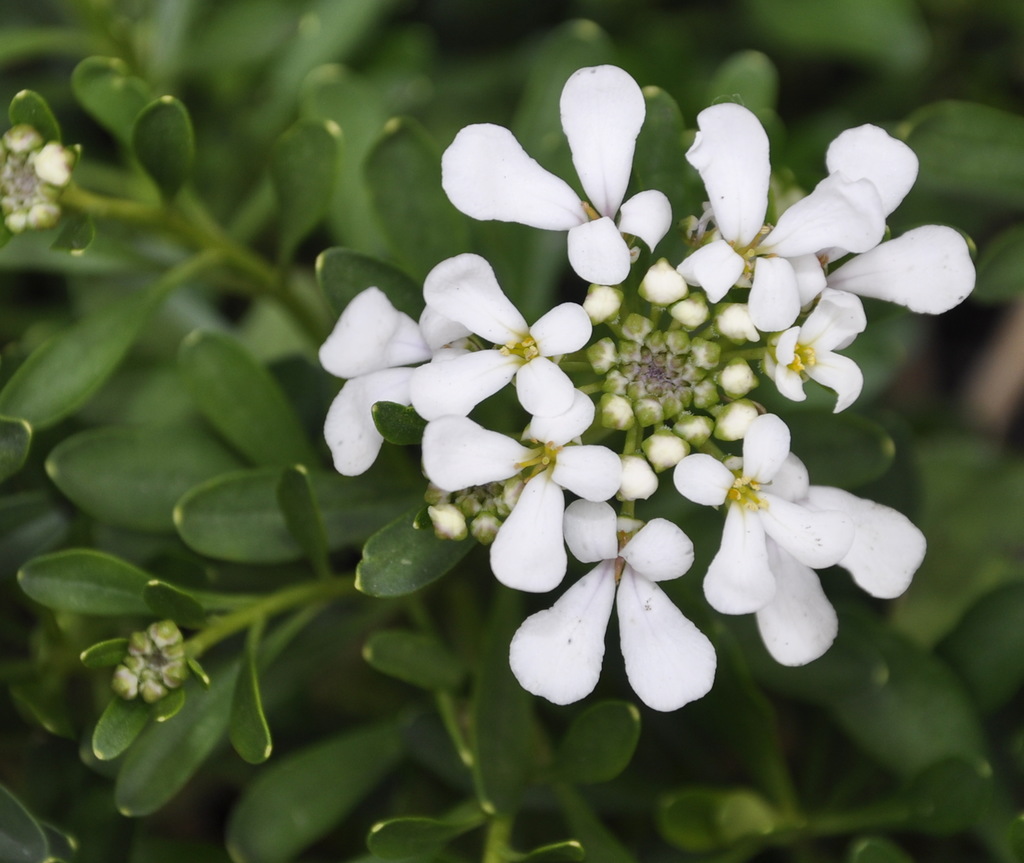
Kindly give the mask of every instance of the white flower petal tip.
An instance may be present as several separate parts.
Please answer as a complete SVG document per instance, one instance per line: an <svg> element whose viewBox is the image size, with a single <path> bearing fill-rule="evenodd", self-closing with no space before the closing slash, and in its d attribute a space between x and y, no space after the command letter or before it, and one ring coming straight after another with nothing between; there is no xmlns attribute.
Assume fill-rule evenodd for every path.
<svg viewBox="0 0 1024 863"><path fill-rule="evenodd" d="M672 223L671 205L668 199L662 192L655 190L647 190L638 193L623 203L620 209L619 230L624 234L638 236L652 251L669 231Z"/></svg>
<svg viewBox="0 0 1024 863"><path fill-rule="evenodd" d="M694 558L693 542L677 525L662 518L654 518L641 528L622 549L621 556L637 573L652 581L663 581L679 577L689 570Z"/></svg>
<svg viewBox="0 0 1024 863"><path fill-rule="evenodd" d="M564 494L561 487L541 473L527 482L514 508L501 527L490 549L490 561L492 572L499 581L508 587L526 592L547 592L558 586L565 574L568 561L563 539Z"/></svg>
<svg viewBox="0 0 1024 863"><path fill-rule="evenodd" d="M744 260L728 242L719 239L702 246L693 252L678 265L677 270L688 283L702 287L710 300L714 302L720 301L725 295L742 277L745 265Z"/></svg>
<svg viewBox="0 0 1024 863"><path fill-rule="evenodd" d="M618 553L618 545L616 533L617 517L614 509L608 503L576 500L566 508L563 525L565 541L573 555L582 562L587 563L614 559Z"/></svg>
<svg viewBox="0 0 1024 863"><path fill-rule="evenodd" d="M863 125L843 132L831 142L826 155L826 163L830 173L840 173L852 180L865 178L871 181L878 191L886 214L892 213L910 190L917 177L919 163L916 155L910 147L875 125Z"/></svg>
<svg viewBox="0 0 1024 863"><path fill-rule="evenodd" d="M703 586L705 597L712 608L724 614L748 614L760 610L773 599L775 592L775 580L768 562L765 532L758 515L740 506L731 506L727 513L720 547L705 576Z"/></svg>
<svg viewBox="0 0 1024 863"><path fill-rule="evenodd" d="M424 296L427 304L444 317L460 324L497 345L522 339L528 331L527 323L502 290L490 264L483 258L477 255L466 253L441 261L428 274L424 283Z"/></svg>
<svg viewBox="0 0 1024 863"><path fill-rule="evenodd" d="M726 502L728 492L735 479L731 471L716 459L709 455L699 453L684 457L675 467L673 478L677 490L686 498L701 505L719 506Z"/></svg>
<svg viewBox="0 0 1024 863"><path fill-rule="evenodd" d="M618 285L628 277L631 263L630 251L615 222L608 216L587 222L568 230L567 246L569 262L578 276L588 282L606 285Z"/></svg>
<svg viewBox="0 0 1024 863"><path fill-rule="evenodd" d="M371 406L378 401L389 401L409 405L409 381L413 370L405 368L385 369L356 377L346 383L335 398L325 419L324 436L332 455L334 466L339 473L348 476L360 475L371 467L381 448L383 440L372 419Z"/></svg>
<svg viewBox="0 0 1024 863"><path fill-rule="evenodd" d="M446 491L455 491L511 477L519 471L518 464L529 456L530 450L507 436L485 429L466 417L446 416L428 422L423 434L422 447L424 472L430 481Z"/></svg>

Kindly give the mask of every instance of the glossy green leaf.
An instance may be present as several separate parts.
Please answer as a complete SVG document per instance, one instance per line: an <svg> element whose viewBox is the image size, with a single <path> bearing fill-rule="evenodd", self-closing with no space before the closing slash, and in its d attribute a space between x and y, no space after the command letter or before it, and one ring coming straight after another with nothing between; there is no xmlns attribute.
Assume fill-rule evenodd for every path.
<svg viewBox="0 0 1024 863"><path fill-rule="evenodd" d="M22 364L0 392L0 414L27 420L36 431L52 425L77 410L105 381L124 357L162 295L158 290L137 293L114 302L88 315L42 344Z"/></svg>
<svg viewBox="0 0 1024 863"><path fill-rule="evenodd" d="M1017 816L1011 823L1008 833L1010 846L1016 858L1019 863L1024 863L1024 814Z"/></svg>
<svg viewBox="0 0 1024 863"><path fill-rule="evenodd" d="M770 834L776 827L778 818L771 806L757 793L749 789L725 789L689 787L663 797L657 812L658 831L664 839L676 847L692 853L706 852L730 847L742 841Z"/></svg>
<svg viewBox="0 0 1024 863"><path fill-rule="evenodd" d="M532 771L533 720L530 695L521 687L508 666L508 644L523 618L521 594L501 588L496 595L484 640L483 649L471 701L472 743L474 753L473 774L480 806L489 814L514 812L518 807Z"/></svg>
<svg viewBox="0 0 1024 863"><path fill-rule="evenodd" d="M276 759L247 785L230 817L227 829L227 844L233 859L239 863L287 863L340 822L392 769L400 754L398 734L392 725L382 725L350 731Z"/></svg>
<svg viewBox="0 0 1024 863"><path fill-rule="evenodd" d="M0 785L0 863L44 863L49 856L48 844L42 827L16 798L4 787Z"/></svg>
<svg viewBox="0 0 1024 863"><path fill-rule="evenodd" d="M787 417L792 437L791 451L797 453L808 469L813 484L853 488L880 477L891 465L896 450L889 434L877 423L853 413L836 414L822 411L798 411ZM842 458L836 458L836 452L844 453Z"/></svg>
<svg viewBox="0 0 1024 863"><path fill-rule="evenodd" d="M568 840L554 843L533 849L524 855L520 863L559 863L564 860L568 863L574 863L588 859L583 845L578 840Z"/></svg>
<svg viewBox="0 0 1024 863"><path fill-rule="evenodd" d="M152 98L147 84L141 79L131 75L126 64L117 58L95 56L87 58L76 66L71 77L72 92L85 111L123 143L128 144L131 139L133 124L138 114Z"/></svg>
<svg viewBox="0 0 1024 863"><path fill-rule="evenodd" d="M339 315L357 294L369 287L377 287L384 292L396 308L417 320L423 309L424 303L421 285L395 266L365 254L346 248L330 248L319 254L316 264L316 273L318 282L335 312Z"/></svg>
<svg viewBox="0 0 1024 863"><path fill-rule="evenodd" d="M913 778L907 793L911 809L911 821L916 829L939 835L949 835L966 829L979 820L988 807L992 794L992 770L988 763L981 760L972 764L961 758L949 758L931 765Z"/></svg>
<svg viewBox="0 0 1024 863"><path fill-rule="evenodd" d="M418 445L421 441L426 422L413 408L390 402L377 402L372 407L372 416L375 426L385 440L393 444L403 446Z"/></svg>
<svg viewBox="0 0 1024 863"><path fill-rule="evenodd" d="M150 706L140 699L126 700L115 696L109 702L97 722L92 735L92 751L97 758L103 761L113 760L125 752L137 738L148 722L150 715Z"/></svg>
<svg viewBox="0 0 1024 863"><path fill-rule="evenodd" d="M869 837L858 840L851 845L845 863L913 863L913 860L894 843L887 839L880 837Z"/></svg>
<svg viewBox="0 0 1024 863"><path fill-rule="evenodd" d="M575 717L556 751L552 770L559 780L576 784L610 781L627 767L633 755L640 736L640 713L635 705L624 701L606 701L593 704Z"/></svg>
<svg viewBox="0 0 1024 863"><path fill-rule="evenodd" d="M195 154L195 138L190 116L184 104L172 96L162 96L144 107L138 114L132 127L131 142L134 155L148 175L153 179L165 199L171 199L190 178Z"/></svg>
<svg viewBox="0 0 1024 863"><path fill-rule="evenodd" d="M115 638L93 644L80 654L80 661L88 668L112 667L120 664L127 654L129 643L128 638Z"/></svg>
<svg viewBox="0 0 1024 863"><path fill-rule="evenodd" d="M323 577L329 575L328 550L326 532L322 514L315 496L308 470L303 465L284 469L276 490L279 505L289 532L312 563L316 572Z"/></svg>
<svg viewBox="0 0 1024 863"><path fill-rule="evenodd" d="M187 657L186 662L190 671L203 689L209 690L212 684L211 679L201 664L193 657Z"/></svg>
<svg viewBox="0 0 1024 863"><path fill-rule="evenodd" d="M421 507L405 513L378 531L366 541L363 551L363 556L356 569L356 588L369 596L386 597L402 596L416 591L440 578L459 562L475 544L468 540L460 541L440 540L429 528L417 529L414 525L414 520Z"/></svg>
<svg viewBox="0 0 1024 863"><path fill-rule="evenodd" d="M330 203L338 173L342 142L340 129L334 122L309 119L299 121L278 140L272 152L270 171L279 209L279 258L288 261L301 240L308 235L325 214Z"/></svg>
<svg viewBox="0 0 1024 863"><path fill-rule="evenodd" d="M96 233L94 222L90 214L73 214L63 219L60 232L51 246L52 250L65 252L75 256L80 255L93 243Z"/></svg>
<svg viewBox="0 0 1024 863"><path fill-rule="evenodd" d="M717 68L708 86L705 103L710 105L725 100L739 103L756 114L775 109L778 96L778 72L772 60L760 51L746 50L731 55Z"/></svg>
<svg viewBox="0 0 1024 863"><path fill-rule="evenodd" d="M79 846L75 838L48 823L42 822L41 826L47 839L49 857L46 863L73 863Z"/></svg>
<svg viewBox="0 0 1024 863"><path fill-rule="evenodd" d="M382 859L399 860L422 855L434 855L453 839L482 825L487 817L475 806L453 816L440 819L424 817L400 817L378 822L371 827L367 840L367 846L373 855Z"/></svg>
<svg viewBox="0 0 1024 863"><path fill-rule="evenodd" d="M465 676L465 670L461 662L436 637L400 630L382 630L372 634L365 644L363 650L363 658L374 668L380 672L428 690L455 689Z"/></svg>
<svg viewBox="0 0 1024 863"><path fill-rule="evenodd" d="M0 571L10 572L15 571L31 558L57 547L66 537L70 521L64 507L55 500L47 489L23 492L0 498Z"/></svg>
<svg viewBox="0 0 1024 863"><path fill-rule="evenodd" d="M46 462L47 472L58 488L83 511L103 522L120 527L150 532L168 532L174 530L173 513L175 504L185 492L207 479L240 468L240 460L202 427L195 426L137 426L133 427L106 427L84 431L65 439L51 452Z"/></svg>
<svg viewBox="0 0 1024 863"><path fill-rule="evenodd" d="M900 131L902 136L918 156L920 163L917 186L924 189L963 196L994 204L1024 207L1024 117L991 106L961 101L943 101L929 105L914 112Z"/></svg>
<svg viewBox="0 0 1024 863"><path fill-rule="evenodd" d="M206 615L200 602L184 590L152 578L143 589L143 599L153 614L158 618L171 620L182 627L199 629L206 623Z"/></svg>
<svg viewBox="0 0 1024 863"><path fill-rule="evenodd" d="M385 125L383 134L368 155L365 163L366 177L379 224L395 257L414 278L421 279L440 261L465 251L468 245L465 219L454 208L441 188L440 177L440 149L418 122L409 118L394 118Z"/></svg>
<svg viewBox="0 0 1024 863"><path fill-rule="evenodd" d="M60 551L38 557L26 563L18 573L19 585L29 597L53 610L96 615L150 614L149 608L143 599L143 593L152 576L111 554L83 548Z"/></svg>
<svg viewBox="0 0 1024 863"><path fill-rule="evenodd" d="M555 787L559 803L572 833L582 844L586 855L585 859L591 863L635 863L636 858L615 836L590 807L580 794L573 787L561 785Z"/></svg>
<svg viewBox="0 0 1024 863"><path fill-rule="evenodd" d="M971 295L972 299L980 302L997 304L1014 301L1024 294L1024 225L1018 224L1005 230L989 241L982 247L977 265L977 277L975 289Z"/></svg>
<svg viewBox="0 0 1024 863"><path fill-rule="evenodd" d="M195 331L183 341L179 355L179 361L189 390L206 417L228 442L253 463L263 465L317 464L318 460L290 403L273 377L237 340L227 335L211 331Z"/></svg>
<svg viewBox="0 0 1024 863"><path fill-rule="evenodd" d="M259 687L257 661L259 640L262 632L262 624L257 624L248 630L240 671L236 680L229 725L229 738L236 752L246 761L257 765L268 759L272 750L272 741L269 726L265 716Z"/></svg>
<svg viewBox="0 0 1024 863"><path fill-rule="evenodd" d="M21 90L13 98L10 104L8 115L12 126L23 124L31 126L42 136L45 141L53 141L60 142L61 136L59 125L53 113L45 99L37 92L30 90Z"/></svg>
<svg viewBox="0 0 1024 863"><path fill-rule="evenodd" d="M171 690L151 706L151 714L155 722L161 723L170 720L180 712L186 701L186 692L182 687Z"/></svg>
<svg viewBox="0 0 1024 863"><path fill-rule="evenodd" d="M195 551L218 559L247 563L278 563L302 559L303 550L289 531L278 501L279 469L255 469L222 475L197 486L181 498L175 510L175 521L180 537ZM332 550L359 543L408 505L407 498L397 496L394 487L360 478L343 478L332 472L315 472L310 474L313 490L324 520L328 544Z"/></svg>
<svg viewBox="0 0 1024 863"><path fill-rule="evenodd" d="M32 430L25 420L0 417L0 483L19 471L27 458L31 444Z"/></svg>

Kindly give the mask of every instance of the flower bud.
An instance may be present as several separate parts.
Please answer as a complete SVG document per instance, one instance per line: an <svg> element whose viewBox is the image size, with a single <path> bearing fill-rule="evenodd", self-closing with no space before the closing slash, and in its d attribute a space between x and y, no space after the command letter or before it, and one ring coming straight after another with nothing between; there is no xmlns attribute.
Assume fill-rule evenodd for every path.
<svg viewBox="0 0 1024 863"><path fill-rule="evenodd" d="M168 690L162 683L153 677L148 677L140 681L138 689L138 693L145 702L149 704L155 703L166 695Z"/></svg>
<svg viewBox="0 0 1024 863"><path fill-rule="evenodd" d="M726 405L719 413L716 419L714 434L716 438L726 441L733 441L743 439L751 423L758 417L760 412L755 404L748 400L739 400Z"/></svg>
<svg viewBox="0 0 1024 863"><path fill-rule="evenodd" d="M113 676L111 685L114 692L117 696L125 700L132 700L138 695L138 677L129 669L123 665L119 665L116 669Z"/></svg>
<svg viewBox="0 0 1024 863"><path fill-rule="evenodd" d="M713 381L705 379L696 384L693 388L693 406L699 409L707 409L717 404L720 400L718 388Z"/></svg>
<svg viewBox="0 0 1024 863"><path fill-rule="evenodd" d="M613 339L605 337L599 340L587 349L587 357L592 367L597 374L605 374L618 363L618 354Z"/></svg>
<svg viewBox="0 0 1024 863"><path fill-rule="evenodd" d="M668 429L662 429L647 437L642 443L641 447L654 470L659 472L675 466L683 458L689 453L690 448L687 442Z"/></svg>
<svg viewBox="0 0 1024 863"><path fill-rule="evenodd" d="M640 285L639 290L641 297L655 305L667 306L685 297L688 291L688 286L682 275L671 266L666 259L662 258L649 269Z"/></svg>
<svg viewBox="0 0 1024 863"><path fill-rule="evenodd" d="M635 420L632 403L621 395L606 393L601 397L598 407L598 411L601 423L604 427L621 430L630 429L634 424Z"/></svg>
<svg viewBox="0 0 1024 863"><path fill-rule="evenodd" d="M647 499L657 490L658 482L655 472L644 458L636 455L622 455L621 459L622 463L622 476L619 491L617 497L621 500L628 500Z"/></svg>
<svg viewBox="0 0 1024 863"><path fill-rule="evenodd" d="M493 542L502 523L495 514L486 513L479 516L473 520L470 526L470 531L474 538L482 544L486 545Z"/></svg>
<svg viewBox="0 0 1024 863"><path fill-rule="evenodd" d="M759 341L760 336L751 319L748 306L741 303L733 303L721 307L716 316L715 322L720 334L736 343Z"/></svg>
<svg viewBox="0 0 1024 863"><path fill-rule="evenodd" d="M709 439L713 431L714 423L710 417L699 415L690 415L680 419L673 427L673 431L680 436L693 447L698 447Z"/></svg>
<svg viewBox="0 0 1024 863"><path fill-rule="evenodd" d="M171 645L180 644L182 641L182 635L176 624L171 619L152 623L147 630L147 635L155 647L161 650Z"/></svg>
<svg viewBox="0 0 1024 863"><path fill-rule="evenodd" d="M719 374L719 384L723 391L731 398L740 398L756 387L759 383L757 377L747 362L741 359L736 359L729 362Z"/></svg>
<svg viewBox="0 0 1024 863"><path fill-rule="evenodd" d="M635 400L633 404L633 411L637 420L642 427L652 426L663 422L664 418L664 411L660 402L653 398L646 397Z"/></svg>
<svg viewBox="0 0 1024 863"><path fill-rule="evenodd" d="M705 296L701 293L693 292L686 298L671 306L670 311L671 316L685 327L692 330L702 325L708 320L709 310Z"/></svg>
<svg viewBox="0 0 1024 863"><path fill-rule="evenodd" d="M653 328L652 322L647 318L639 314L634 313L627 316L622 327L622 333L625 338L635 342L643 342L646 337Z"/></svg>
<svg viewBox="0 0 1024 863"><path fill-rule="evenodd" d="M455 505L448 503L432 506L428 506L427 511L434 529L435 534L439 539L456 540L462 540L468 536L466 518Z"/></svg>
<svg viewBox="0 0 1024 863"><path fill-rule="evenodd" d="M691 339L690 350L691 356L697 367L705 369L714 369L718 364L721 357L721 346L716 342L710 341L699 337Z"/></svg>
<svg viewBox="0 0 1024 863"><path fill-rule="evenodd" d="M624 296L621 290L609 286L592 284L589 289L583 307L588 314L592 323L596 325L615 318L618 314Z"/></svg>

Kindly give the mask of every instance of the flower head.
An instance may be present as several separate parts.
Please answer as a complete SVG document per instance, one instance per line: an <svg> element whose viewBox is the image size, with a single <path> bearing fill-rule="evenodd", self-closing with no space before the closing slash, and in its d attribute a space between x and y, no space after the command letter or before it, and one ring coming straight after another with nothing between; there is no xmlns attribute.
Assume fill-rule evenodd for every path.
<svg viewBox="0 0 1024 863"><path fill-rule="evenodd" d="M0 140L0 211L7 229L16 234L28 230L39 230L53 227L59 220L61 211L56 199L69 182L76 158L74 151L52 141L48 142L31 126L20 124L8 130Z"/></svg>

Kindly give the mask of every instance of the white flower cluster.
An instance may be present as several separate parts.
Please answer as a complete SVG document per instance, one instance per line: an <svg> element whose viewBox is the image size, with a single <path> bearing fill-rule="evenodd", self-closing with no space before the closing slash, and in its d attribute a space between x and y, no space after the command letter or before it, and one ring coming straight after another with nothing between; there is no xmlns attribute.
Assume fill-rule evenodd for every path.
<svg viewBox="0 0 1024 863"><path fill-rule="evenodd" d="M462 129L442 158L442 185L456 208L471 216L567 232L569 265L591 286L583 303L560 304L530 325L506 296L486 259L468 253L440 262L424 281L425 310L418 323L394 309L380 290L370 287L351 302L321 350L323 367L346 380L327 418L325 433L339 472L357 475L371 466L382 443L370 410L380 400L411 406L427 422L422 440L423 469L432 486L430 512L439 536L462 539L469 532L490 544L490 566L500 582L518 590L547 593L562 583L571 554L594 567L550 607L526 619L511 643L511 667L524 688L562 705L586 696L598 683L606 630L614 601L627 676L640 699L656 710L674 710L708 692L717 662L712 644L670 601L658 583L684 575L693 561L693 544L680 527L661 518L636 519L637 503L650 497L668 469L680 494L698 504L726 508L721 545L704 578L705 599L720 614L755 614L766 648L782 664L801 665L821 655L835 639L838 621L814 571L838 564L873 597L897 597L924 558L924 537L901 513L838 489L811 485L804 465L791 453L789 428L748 396L765 375L785 398L800 401L808 379L835 391L837 412L854 403L863 385L859 367L841 353L867 325L860 295L887 300L930 314L962 302L973 288L974 272L966 241L953 229L927 225L883 242L887 220L916 180L917 159L907 146L873 125L847 130L832 142L826 157L828 176L769 223L769 138L754 114L738 104L718 104L699 113L697 137L685 157L704 180L708 201L701 217L684 222L691 251L676 265L662 259L641 274L632 272L643 246L653 252L674 224L667 197L655 189L626 196L646 104L639 86L621 68L602 66L578 70L566 83L560 102L562 125L584 197L531 159L508 130L488 123ZM512 382L524 415L519 438L482 426L468 414ZM619 449L585 441L589 433L599 441L622 440Z"/></svg>
<svg viewBox="0 0 1024 863"><path fill-rule="evenodd" d="M30 126L21 124L8 130L0 139L0 208L6 228L15 235L26 230L42 230L56 225L62 213L56 199L70 180L75 161L75 152L55 142L45 142L41 134Z"/></svg>

